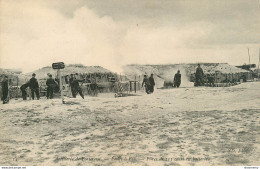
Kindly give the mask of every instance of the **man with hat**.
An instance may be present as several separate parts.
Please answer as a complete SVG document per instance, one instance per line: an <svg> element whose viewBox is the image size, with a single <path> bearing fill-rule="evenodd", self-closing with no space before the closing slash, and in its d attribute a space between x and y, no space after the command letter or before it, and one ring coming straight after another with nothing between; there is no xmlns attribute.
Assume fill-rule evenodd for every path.
<svg viewBox="0 0 260 169"><path fill-rule="evenodd" d="M35 78L36 74L34 73L33 72L32 77L29 82L29 85L31 92L32 99L34 100L34 91L36 94L36 96L38 100L40 99L39 92L39 85L37 79Z"/></svg>
<svg viewBox="0 0 260 169"><path fill-rule="evenodd" d="M53 93L54 89L57 85L57 84L54 79L53 79L51 74L48 74L49 77L46 82L47 88L47 99L52 99L53 97Z"/></svg>
<svg viewBox="0 0 260 169"><path fill-rule="evenodd" d="M7 100L8 92L8 77L9 76L5 75L2 82L1 83L2 91L3 97L2 95L3 104L9 103L8 102L8 98Z"/></svg>

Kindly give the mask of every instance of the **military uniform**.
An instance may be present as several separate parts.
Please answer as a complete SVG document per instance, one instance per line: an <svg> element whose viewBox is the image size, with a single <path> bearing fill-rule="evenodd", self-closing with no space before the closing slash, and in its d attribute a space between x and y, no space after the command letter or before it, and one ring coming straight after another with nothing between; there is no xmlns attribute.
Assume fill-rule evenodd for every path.
<svg viewBox="0 0 260 169"><path fill-rule="evenodd" d="M32 77L29 82L29 85L31 92L32 99L34 100L34 93L36 93L36 95L37 99L41 98L39 96L39 87L37 79L34 77Z"/></svg>
<svg viewBox="0 0 260 169"><path fill-rule="evenodd" d="M150 87L150 93L153 93L154 91L155 82L153 77L149 77Z"/></svg>
<svg viewBox="0 0 260 169"><path fill-rule="evenodd" d="M142 84L142 88L144 84L145 85L145 89L147 94L150 94L151 85L149 79L146 77L144 77Z"/></svg>
<svg viewBox="0 0 260 169"><path fill-rule="evenodd" d="M52 99L53 97L53 93L54 89L56 86L57 85L54 79L50 78L49 79L48 78L46 82L47 88L47 98Z"/></svg>
<svg viewBox="0 0 260 169"><path fill-rule="evenodd" d="M69 84L71 89L71 93L74 98L74 92L75 94L74 90L73 83L74 78L71 76L69 79Z"/></svg>
<svg viewBox="0 0 260 169"><path fill-rule="evenodd" d="M203 71L201 67L197 67L195 75L195 86L202 86L203 84L203 75L204 75Z"/></svg>
<svg viewBox="0 0 260 169"><path fill-rule="evenodd" d="M181 74L180 73L176 73L174 77L174 87L180 88L179 87L181 83Z"/></svg>
<svg viewBox="0 0 260 169"><path fill-rule="evenodd" d="M2 95L3 104L7 103L8 102L7 98L8 94L8 79L6 79L2 81L1 84L3 96Z"/></svg>
<svg viewBox="0 0 260 169"><path fill-rule="evenodd" d="M29 87L29 82L28 82L24 84L20 87L20 89L22 93L23 100L27 100L27 95L26 88Z"/></svg>
<svg viewBox="0 0 260 169"><path fill-rule="evenodd" d="M82 80L73 79L72 84L72 94L75 99L78 92L83 99L84 99L84 96L82 90L79 85L79 82L82 82Z"/></svg>

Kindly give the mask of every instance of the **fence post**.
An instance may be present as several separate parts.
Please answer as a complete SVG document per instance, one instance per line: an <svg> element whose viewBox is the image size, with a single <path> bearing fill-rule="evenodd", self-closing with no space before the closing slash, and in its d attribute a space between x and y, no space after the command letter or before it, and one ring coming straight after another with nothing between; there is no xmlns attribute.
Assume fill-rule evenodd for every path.
<svg viewBox="0 0 260 169"><path fill-rule="evenodd" d="M19 80L17 75L17 83L16 94L16 98L18 98L18 94L19 90L18 85L18 80Z"/></svg>
<svg viewBox="0 0 260 169"><path fill-rule="evenodd" d="M132 85L131 81L129 81L130 87L130 92L132 92Z"/></svg>
<svg viewBox="0 0 260 169"><path fill-rule="evenodd" d="M136 94L136 76L135 74L135 77L134 88Z"/></svg>

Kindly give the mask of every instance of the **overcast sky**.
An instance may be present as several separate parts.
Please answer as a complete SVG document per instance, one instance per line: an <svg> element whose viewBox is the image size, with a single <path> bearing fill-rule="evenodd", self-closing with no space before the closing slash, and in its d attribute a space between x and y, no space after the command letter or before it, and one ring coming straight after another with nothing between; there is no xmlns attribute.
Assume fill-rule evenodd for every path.
<svg viewBox="0 0 260 169"><path fill-rule="evenodd" d="M0 0L0 68L21 68L26 73L45 66L50 66L53 62L62 61L66 64L73 63L81 63L85 65L99 65L114 71L120 72L120 66L126 64L157 64L180 63L209 62L226 62L236 66L248 62L247 48L250 48L251 63L258 63L260 43L260 0Z"/></svg>

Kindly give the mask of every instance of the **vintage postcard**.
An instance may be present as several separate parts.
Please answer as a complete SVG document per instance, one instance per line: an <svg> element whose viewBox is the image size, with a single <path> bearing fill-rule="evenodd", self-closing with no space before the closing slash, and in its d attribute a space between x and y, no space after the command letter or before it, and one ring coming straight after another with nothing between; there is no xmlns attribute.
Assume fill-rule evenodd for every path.
<svg viewBox="0 0 260 169"><path fill-rule="evenodd" d="M0 80L1 84L0 127L0 166L245 166L260 166L260 71L259 67L260 53L260 0L247 1L243 0L0 0Z"/></svg>

